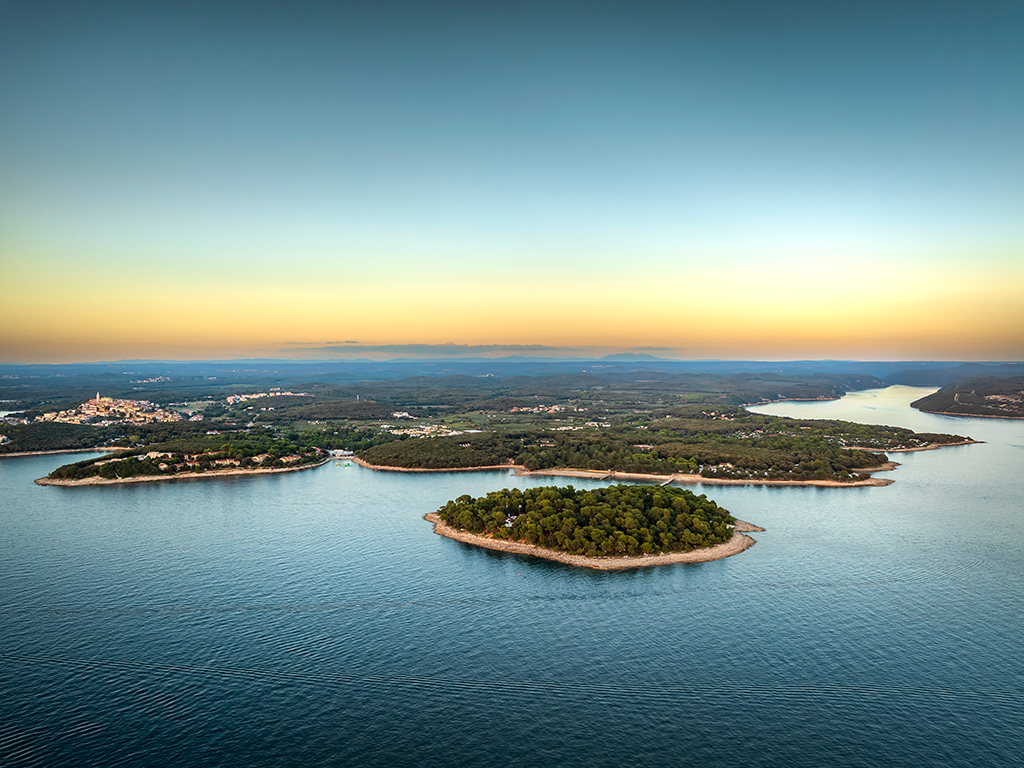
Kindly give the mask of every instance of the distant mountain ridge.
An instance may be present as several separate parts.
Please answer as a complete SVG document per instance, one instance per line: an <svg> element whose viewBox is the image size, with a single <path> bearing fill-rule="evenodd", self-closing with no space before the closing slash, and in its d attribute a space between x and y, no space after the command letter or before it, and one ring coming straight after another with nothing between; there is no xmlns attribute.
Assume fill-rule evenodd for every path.
<svg viewBox="0 0 1024 768"><path fill-rule="evenodd" d="M594 371L617 372L641 371L670 374L710 374L718 376L749 374L871 376L886 384L941 387L960 381L989 377L1024 376L1024 362L802 360L784 361L730 360L715 359L689 360L662 358L642 352L624 352L593 358L582 357L546 358L518 355L495 358L454 357L450 358L371 360L367 359L319 360L284 358L255 358L231 360L132 360L63 364L32 364L0 363L0 375L22 377L67 377L136 374L144 377L157 375L248 378L258 374L286 377L330 377L338 380L359 381L393 380L413 376L443 376L457 373L469 376L539 376L553 374L575 374Z"/></svg>
<svg viewBox="0 0 1024 768"><path fill-rule="evenodd" d="M638 362L645 361L659 361L663 359L647 353L617 353L604 356L599 360L606 361Z"/></svg>

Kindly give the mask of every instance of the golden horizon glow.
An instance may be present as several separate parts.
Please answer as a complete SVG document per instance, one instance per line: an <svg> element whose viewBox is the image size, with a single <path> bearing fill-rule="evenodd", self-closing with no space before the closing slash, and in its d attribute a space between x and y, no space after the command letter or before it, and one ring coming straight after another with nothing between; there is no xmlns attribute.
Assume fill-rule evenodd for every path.
<svg viewBox="0 0 1024 768"><path fill-rule="evenodd" d="M658 257L636 260L619 271L524 270L499 262L487 272L461 275L450 269L374 274L372 262L348 261L348 272L315 261L290 271L264 267L239 270L238 261L202 272L168 270L165 261L141 259L118 270L89 270L41 284L30 259L11 262L13 284L37 284L9 294L0 311L0 354L5 361L42 362L158 358L186 359L299 356L333 358L335 353L306 350L349 338L367 345L447 344L490 345L533 344L604 351L666 346L665 356L696 358L1024 359L1024 304L1020 300L1024 267L999 258L987 270L922 269L921 262L898 262L885 258L818 260L802 257L754 265L748 260L696 259L697 268ZM293 342L311 340L297 352ZM1004 280L992 280L996 267Z"/></svg>

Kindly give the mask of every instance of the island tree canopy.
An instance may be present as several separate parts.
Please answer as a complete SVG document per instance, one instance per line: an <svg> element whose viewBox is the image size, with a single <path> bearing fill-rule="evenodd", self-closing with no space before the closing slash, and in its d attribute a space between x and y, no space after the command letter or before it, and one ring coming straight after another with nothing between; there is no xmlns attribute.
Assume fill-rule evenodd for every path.
<svg viewBox="0 0 1024 768"><path fill-rule="evenodd" d="M449 502L437 512L442 520L452 527L501 539L520 541L554 550L589 556L633 555L666 552L682 552L723 543L730 538L735 520L728 512L706 497L681 488L637 485L615 485L603 488L577 490L572 485L563 487L550 486L525 489L503 489L478 498L465 495Z"/></svg>

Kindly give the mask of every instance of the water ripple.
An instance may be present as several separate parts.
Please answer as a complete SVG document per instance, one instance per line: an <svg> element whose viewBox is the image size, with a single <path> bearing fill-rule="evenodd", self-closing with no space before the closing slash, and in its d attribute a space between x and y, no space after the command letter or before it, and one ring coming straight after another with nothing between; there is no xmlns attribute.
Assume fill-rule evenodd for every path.
<svg viewBox="0 0 1024 768"><path fill-rule="evenodd" d="M450 691L478 691L516 693L543 693L547 696L574 698L584 696L611 702L625 698L641 698L651 702L661 699L705 700L709 695L746 698L752 696L776 699L801 699L807 701L855 695L865 698L891 696L922 700L935 699L1003 705L1015 709L1024 706L1024 692L1008 689L957 688L869 683L812 683L768 684L745 681L720 681L691 686L661 684L645 682L641 689L633 685L560 681L428 677L351 672L303 671L257 667L235 667L81 658L51 655L45 656L3 653L0 659L28 664L55 664L88 671L123 670L145 673L289 681L304 683L409 686Z"/></svg>

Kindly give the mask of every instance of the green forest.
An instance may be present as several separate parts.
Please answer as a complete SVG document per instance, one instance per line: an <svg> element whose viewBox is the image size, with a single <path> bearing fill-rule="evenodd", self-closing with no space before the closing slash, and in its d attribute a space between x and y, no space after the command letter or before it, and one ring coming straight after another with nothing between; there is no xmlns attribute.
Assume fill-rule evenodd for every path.
<svg viewBox="0 0 1024 768"><path fill-rule="evenodd" d="M371 464L395 467L433 469L462 468L507 464L522 451L525 440L532 439L522 434L500 434L487 433L481 434L440 437L396 439L373 446L360 452L360 457Z"/></svg>
<svg viewBox="0 0 1024 768"><path fill-rule="evenodd" d="M465 495L449 502L437 511L441 519L450 526L470 532L512 541L520 541L558 551L589 556L633 555L688 551L722 543L731 538L734 519L727 511L705 496L680 488L637 485L615 485L604 488L578 490L571 486L551 486L526 489L504 489L476 498Z"/></svg>
<svg viewBox="0 0 1024 768"><path fill-rule="evenodd" d="M982 416L1004 418L1024 418L1024 377L990 377L960 381L949 385L932 394L913 402L911 406L923 411L966 416Z"/></svg>
<svg viewBox="0 0 1024 768"><path fill-rule="evenodd" d="M515 463L531 471L550 469L579 469L665 475L677 473L698 474L708 478L854 482L868 477L863 470L877 467L886 461L880 451L962 441L955 435L921 434L902 428L865 425L833 420L802 420L751 414L737 410L695 412L692 408L680 410L687 416L667 414L645 424L639 421L615 427L564 431L510 430L505 433L396 440L367 448L360 454L368 463L409 468L453 468Z"/></svg>

